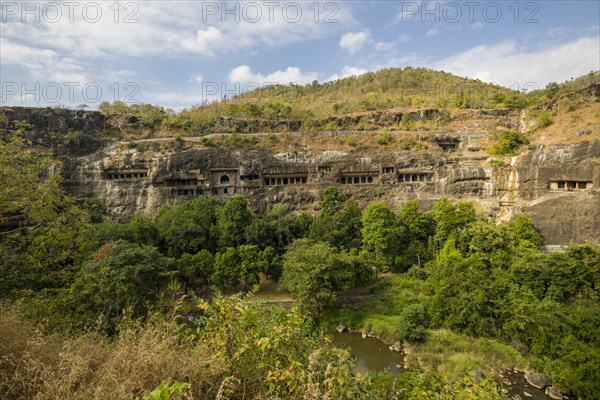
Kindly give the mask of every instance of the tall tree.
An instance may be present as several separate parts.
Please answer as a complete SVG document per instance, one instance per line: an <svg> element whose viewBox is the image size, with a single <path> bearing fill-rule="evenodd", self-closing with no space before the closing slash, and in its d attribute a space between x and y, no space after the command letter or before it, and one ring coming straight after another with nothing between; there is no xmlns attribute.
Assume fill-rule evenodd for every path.
<svg viewBox="0 0 600 400"><path fill-rule="evenodd" d="M399 254L401 233L395 215L387 205L380 203L371 203L365 210L362 217L362 227L363 249L368 253L373 254L373 260L378 267L389 267L393 265L395 257Z"/></svg>
<svg viewBox="0 0 600 400"><path fill-rule="evenodd" d="M195 254L201 250L206 249L212 252L216 250L217 239L216 230L218 205L214 199L201 196L187 202L182 203L175 205L168 205L160 208L155 218L155 224L162 236L166 253L171 256L178 257L184 253Z"/></svg>
<svg viewBox="0 0 600 400"><path fill-rule="evenodd" d="M360 246L361 230L361 213L360 208L356 202L339 193L338 187L328 187L323 194L321 203L321 211L319 216L310 226L310 238L314 241L322 241L341 249L346 249L357 248Z"/></svg>
<svg viewBox="0 0 600 400"><path fill-rule="evenodd" d="M332 247L325 243L312 243L306 239L298 239L291 244L283 259L283 271L280 281L281 287L288 291L300 305L316 311L320 311L334 304L337 298L337 292L359 284L365 283L371 276L371 271L358 257L349 255L345 253L339 253Z"/></svg>
<svg viewBox="0 0 600 400"><path fill-rule="evenodd" d="M177 265L183 282L187 291L188 288L197 289L203 285L208 289L210 277L214 271L215 258L208 250L204 249L193 255L186 253L179 259Z"/></svg>
<svg viewBox="0 0 600 400"><path fill-rule="evenodd" d="M229 247L236 247L245 244L245 231L252 221L253 216L248 207L245 199L239 195L235 195L228 200L219 211L217 224L219 235L219 244L222 249Z"/></svg>

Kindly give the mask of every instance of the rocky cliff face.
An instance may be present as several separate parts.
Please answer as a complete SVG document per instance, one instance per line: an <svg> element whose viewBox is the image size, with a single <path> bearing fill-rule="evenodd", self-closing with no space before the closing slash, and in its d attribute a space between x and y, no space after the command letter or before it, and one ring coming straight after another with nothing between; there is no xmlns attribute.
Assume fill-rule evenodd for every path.
<svg viewBox="0 0 600 400"><path fill-rule="evenodd" d="M475 139L485 139L485 134L445 133L429 135L431 148L420 151L361 151L349 154L340 152L299 152L274 154L259 150L234 150L217 147L198 146L184 150L141 151L127 146L116 147L100 153L74 159L65 165L65 175L71 191L81 197L94 197L104 201L112 212L125 217L137 213L153 214L162 204L173 203L199 195L210 196L223 200L235 194L243 194L254 209L261 211L276 203L284 203L291 210L316 210L322 192L327 186L334 185L363 205L376 201L397 205L414 198L426 205L443 195L475 202L492 217L509 220L517 211L531 216L549 245L572 241L597 240L600 234L600 141L583 142L575 145L553 146L535 145L528 148L525 153L512 159L510 165L500 167L491 165L487 156L472 145Z"/></svg>
<svg viewBox="0 0 600 400"><path fill-rule="evenodd" d="M482 149L490 138L485 132L493 132L498 126L516 129L522 117L521 113L507 110L455 110L453 116L443 111L420 110L417 117L428 119L449 119L447 132L419 132L423 150L395 150L382 146L349 152L306 149L277 153L263 147L238 149L202 145L200 138L191 138L183 143L170 139L130 142L107 146L95 153L83 156L63 157L63 173L67 190L80 197L101 199L117 216L127 217L139 213L152 214L161 206L200 196L211 196L223 201L235 194L243 194L255 210L262 211L277 203L284 203L291 210L317 210L320 197L326 187L334 185L363 205L376 201L397 205L416 198L426 207L442 195L474 202L491 217L506 221L519 212L531 216L549 245L567 242L599 241L600 232L600 124L586 137L587 141L574 144L550 145L529 145L520 156L504 159L505 164L491 163L489 155ZM106 121L101 113L70 110L3 108L3 131L10 130L10 121L25 120L35 127L36 138L40 144L53 133L64 134L76 130L92 135L105 130ZM375 125L385 125L403 117L402 113L391 110L344 118L367 118ZM344 125L343 117L330 121ZM344 132L329 134L342 139Z"/></svg>
<svg viewBox="0 0 600 400"><path fill-rule="evenodd" d="M551 146L540 145L531 147L528 153L518 159L514 169L517 176L516 186L517 202L521 211L533 217L537 226L542 232L548 244L556 244L572 241L578 242L589 240L597 242L600 236L600 139L571 145Z"/></svg>

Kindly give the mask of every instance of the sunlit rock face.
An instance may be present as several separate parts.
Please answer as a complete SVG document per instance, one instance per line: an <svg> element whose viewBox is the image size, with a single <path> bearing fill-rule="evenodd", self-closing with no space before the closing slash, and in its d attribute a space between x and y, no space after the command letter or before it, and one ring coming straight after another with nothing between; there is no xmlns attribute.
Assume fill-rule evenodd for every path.
<svg viewBox="0 0 600 400"><path fill-rule="evenodd" d="M575 144L529 145L516 157L494 157L504 162L491 162L492 158L485 150L492 138L484 132L494 132L501 128L519 129L522 112L502 110L455 110L451 120L455 130L443 132L419 131L420 150L393 150L380 146L347 152L334 150L270 151L265 146L249 149L232 149L202 146L198 137L185 142L185 148L175 152L173 138L111 144L98 136L98 132L106 132L106 117L99 112L64 109L5 107L0 109L0 133L9 132L14 121L25 121L34 128L27 132L33 145L51 148L62 161L66 189L79 198L100 198L116 216L127 217L136 214L154 214L162 205L175 203L198 196L210 196L222 201L235 194L243 195L254 210L263 211L277 203L283 203L291 211L318 211L321 193L332 184L364 206L376 201L396 206L416 198L425 209L442 196L476 203L480 211L500 221L510 220L517 212L531 216L548 244L591 241L597 242L600 234L600 124L586 132L585 141ZM370 118L372 124L384 126L402 118L402 112L384 111L353 117L332 117L328 119L344 126L343 118ZM438 118L436 109L414 112L414 118ZM343 136L344 132L296 133L288 136L311 135ZM73 139L73 132L85 133L79 138ZM379 135L375 131L364 135Z"/></svg>
<svg viewBox="0 0 600 400"><path fill-rule="evenodd" d="M600 192L599 141L560 146L531 146L521 155L513 158L510 165L493 166L486 154L468 149L466 134L445 133L443 137L456 139L452 148L431 145L430 149L419 151L403 151L367 150L348 154L341 152L271 154L261 150L233 150L217 147L198 147L180 151L139 151L135 149L114 149L74 159L64 165L64 173L70 191L81 197L93 197L102 200L112 212L124 217L139 213L152 214L161 206L200 196L211 196L223 201L236 194L244 195L253 209L263 211L277 203L284 203L290 211L303 210L316 211L321 194L326 187L333 185L363 205L376 201L397 205L416 198L426 207L442 195L474 202L491 217L507 221L516 213L521 212L531 216L549 245L572 241L596 240L600 237L599 216Z"/></svg>

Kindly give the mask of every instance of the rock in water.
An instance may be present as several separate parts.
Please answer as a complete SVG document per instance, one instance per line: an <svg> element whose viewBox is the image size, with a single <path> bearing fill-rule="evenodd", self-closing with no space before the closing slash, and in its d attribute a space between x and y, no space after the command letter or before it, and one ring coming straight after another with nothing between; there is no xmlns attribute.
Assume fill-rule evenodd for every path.
<svg viewBox="0 0 600 400"><path fill-rule="evenodd" d="M400 341L396 341L393 346L392 350L398 352L402 351L402 346Z"/></svg>
<svg viewBox="0 0 600 400"><path fill-rule="evenodd" d="M559 390L552 386L550 386L546 388L545 393L547 395L552 399L558 400L562 400L564 398L563 397Z"/></svg>
<svg viewBox="0 0 600 400"><path fill-rule="evenodd" d="M336 330L340 333L344 332L348 329L347 328L345 325L341 324L340 324L336 327Z"/></svg>
<svg viewBox="0 0 600 400"><path fill-rule="evenodd" d="M549 377L544 373L532 373L530 374L525 375L525 378L529 384L539 389L543 389L551 384Z"/></svg>

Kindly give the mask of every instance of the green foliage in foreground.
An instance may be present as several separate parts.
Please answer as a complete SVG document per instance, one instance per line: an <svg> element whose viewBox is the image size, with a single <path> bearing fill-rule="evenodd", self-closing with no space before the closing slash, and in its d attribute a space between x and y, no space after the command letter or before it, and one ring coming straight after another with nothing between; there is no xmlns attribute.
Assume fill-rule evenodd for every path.
<svg viewBox="0 0 600 400"><path fill-rule="evenodd" d="M146 322L128 319L122 322L117 333L110 339L96 333L57 336L43 333L19 315L14 307L0 306L0 317L7 323L0 341L0 391L6 399L104 399L108 396L115 399L141 398L148 399L248 399L349 399L386 400L391 398L408 399L502 399L500 389L489 379L474 385L469 377L452 382L437 373L405 373L396 378L384 372L353 375L353 361L348 352L334 347L327 339L315 332L312 322L300 309L274 306L251 305L237 297L216 297L211 303L201 302L194 306L200 313L184 324L176 321L188 319L190 310L179 309L169 316L154 312Z"/></svg>

